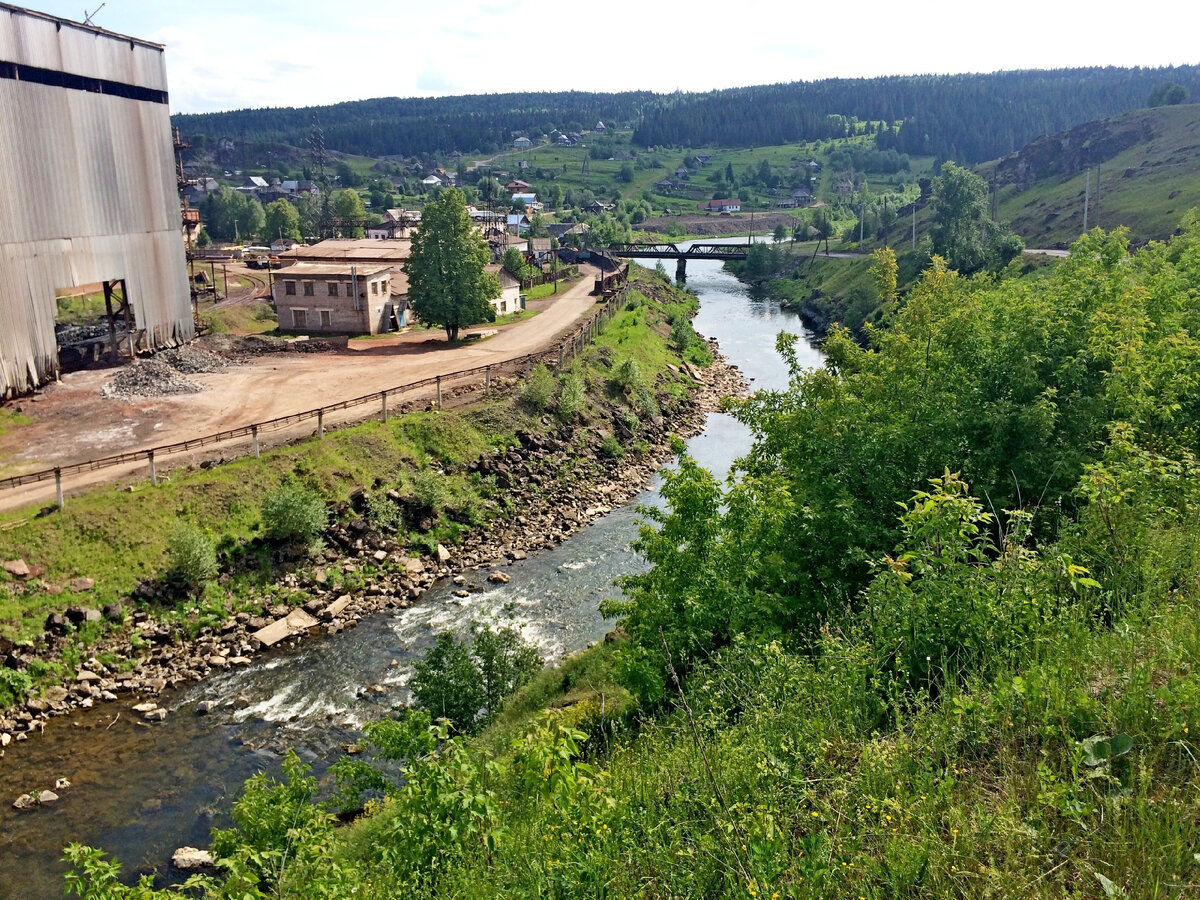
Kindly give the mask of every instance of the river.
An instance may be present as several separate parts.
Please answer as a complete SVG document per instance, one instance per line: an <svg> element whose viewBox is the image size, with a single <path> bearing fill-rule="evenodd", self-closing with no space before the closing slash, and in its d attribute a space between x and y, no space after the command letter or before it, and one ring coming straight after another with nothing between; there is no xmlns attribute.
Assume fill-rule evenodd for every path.
<svg viewBox="0 0 1200 900"><path fill-rule="evenodd" d="M122 860L127 877L140 867L161 869L177 846L208 846L210 829L223 815L247 778L259 770L276 771L282 752L290 746L321 773L356 737L360 723L384 716L405 700L409 664L431 643L435 632L482 616L514 624L552 660L602 637L614 624L597 613L601 599L615 595L614 578L645 566L629 546L638 528L637 505L660 502L653 487L584 529L558 547L509 566L510 584L482 585L482 572L470 578L487 588L462 599L453 596L456 584L436 583L417 607L378 614L337 635L306 640L296 651L265 654L246 668L225 672L160 699L173 712L163 723L148 727L120 701L50 721L44 733L11 748L0 764L0 899L27 900L62 897L61 848L72 840L98 847ZM788 372L773 348L779 331L803 332L798 317L765 300L757 300L716 261L688 261L688 284L701 298L696 331L717 339L727 357L758 387L786 387ZM726 414L711 414L704 432L689 441L689 451L703 465L722 475L750 446L749 430ZM48 788L63 776L73 783L56 804L20 814L9 804L23 791ZM798 348L803 364L819 365L820 353L807 341ZM194 714L195 704L204 699L218 700L218 710L203 718Z"/></svg>

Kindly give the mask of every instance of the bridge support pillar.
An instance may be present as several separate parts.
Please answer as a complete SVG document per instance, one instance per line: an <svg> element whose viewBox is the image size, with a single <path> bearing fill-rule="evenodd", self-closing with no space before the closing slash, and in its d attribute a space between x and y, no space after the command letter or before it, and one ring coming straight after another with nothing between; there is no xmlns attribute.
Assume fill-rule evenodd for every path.
<svg viewBox="0 0 1200 900"><path fill-rule="evenodd" d="M676 274L676 280L681 282L686 281L686 257L681 256L677 259Z"/></svg>

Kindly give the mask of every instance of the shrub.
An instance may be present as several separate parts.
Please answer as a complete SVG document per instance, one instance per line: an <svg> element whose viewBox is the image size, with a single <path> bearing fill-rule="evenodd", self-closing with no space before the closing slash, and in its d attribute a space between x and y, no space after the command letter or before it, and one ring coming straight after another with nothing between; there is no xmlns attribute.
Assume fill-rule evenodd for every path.
<svg viewBox="0 0 1200 900"><path fill-rule="evenodd" d="M261 513L266 533L271 539L286 543L306 543L316 539L327 524L328 515L324 500L316 491L294 482L286 482L266 495L262 504Z"/></svg>
<svg viewBox="0 0 1200 900"><path fill-rule="evenodd" d="M561 382L557 404L557 412L560 419L566 423L572 422L584 408L586 397L583 379L579 375L572 373L566 373Z"/></svg>
<svg viewBox="0 0 1200 900"><path fill-rule="evenodd" d="M444 508L447 501L447 490L437 475L427 470L420 470L413 475L413 498L420 507L436 514Z"/></svg>
<svg viewBox="0 0 1200 900"><path fill-rule="evenodd" d="M624 449L614 435L609 434L605 436L600 445L599 449L602 454L613 459L620 459L624 454Z"/></svg>
<svg viewBox="0 0 1200 900"><path fill-rule="evenodd" d="M392 533L396 532L403 523L403 516L399 506L384 493L377 492L368 495L365 504L365 517L372 527L381 532Z"/></svg>
<svg viewBox="0 0 1200 900"><path fill-rule="evenodd" d="M168 538L166 548L168 563L167 580L182 593L198 598L203 592L205 586L217 576L218 568L215 544L209 536L198 528L180 521L174 527Z"/></svg>
<svg viewBox="0 0 1200 900"><path fill-rule="evenodd" d="M645 380L635 359L631 358L625 358L612 370L611 381L623 390L631 390L635 391L644 389L646 385Z"/></svg>
<svg viewBox="0 0 1200 900"><path fill-rule="evenodd" d="M32 680L27 672L10 669L6 667L0 667L0 709L6 708L24 700L32 686Z"/></svg>
<svg viewBox="0 0 1200 900"><path fill-rule="evenodd" d="M522 389L521 399L527 405L537 412L543 412L548 408L555 389L555 379L551 372L543 365L538 365L531 370Z"/></svg>

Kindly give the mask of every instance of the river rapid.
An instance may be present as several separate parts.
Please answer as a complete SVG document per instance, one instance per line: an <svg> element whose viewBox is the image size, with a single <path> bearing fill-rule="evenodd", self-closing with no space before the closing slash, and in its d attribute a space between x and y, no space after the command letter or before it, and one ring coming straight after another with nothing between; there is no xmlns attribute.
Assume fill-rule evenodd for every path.
<svg viewBox="0 0 1200 900"><path fill-rule="evenodd" d="M296 650L260 655L251 666L221 673L159 699L172 713L162 724L147 725L123 703L112 703L50 721L44 733L11 747L0 765L0 899L23 900L63 897L61 847L73 841L99 847L121 860L128 880L138 869L162 871L173 850L184 845L208 847L210 827L219 822L247 778L259 771L276 772L282 752L292 747L320 773L355 739L361 723L384 716L404 703L410 667L441 629L464 627L474 617L516 625L549 661L585 647L614 627L597 612L601 600L618 594L612 580L645 567L630 547L639 526L638 505L660 503L656 485L555 547L509 566L510 584L486 585L484 572L467 573L483 589L460 599L449 581L436 583L414 607L377 614L336 635L305 640ZM804 332L797 315L755 298L716 261L688 261L688 283L701 299L694 325L700 334L717 339L724 354L758 388L785 388L788 372L773 347L779 331ZM726 414L713 413L703 432L687 443L692 456L722 477L750 445L750 431ZM73 783L55 804L20 814L9 805L21 792L52 787L58 777ZM820 352L806 340L797 347L803 364L820 365ZM195 716L194 707L201 699L218 701L212 715Z"/></svg>

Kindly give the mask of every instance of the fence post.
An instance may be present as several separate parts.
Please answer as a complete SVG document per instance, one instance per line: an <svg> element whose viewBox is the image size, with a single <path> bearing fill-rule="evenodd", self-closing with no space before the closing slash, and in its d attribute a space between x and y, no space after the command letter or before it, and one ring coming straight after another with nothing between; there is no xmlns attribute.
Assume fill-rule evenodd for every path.
<svg viewBox="0 0 1200 900"><path fill-rule="evenodd" d="M563 366L564 362L565 342L560 345L559 350L558 367L560 370Z"/></svg>
<svg viewBox="0 0 1200 900"><path fill-rule="evenodd" d="M61 468L56 466L54 470L56 490L56 500L57 506L60 510L64 508L64 500L62 483Z"/></svg>
<svg viewBox="0 0 1200 900"><path fill-rule="evenodd" d="M485 395L490 394L491 384L490 365L485 366Z"/></svg>
<svg viewBox="0 0 1200 900"><path fill-rule="evenodd" d="M258 425L256 424L251 426L251 432L253 448L253 451L255 458L259 458L260 454L260 449L258 433Z"/></svg>
<svg viewBox="0 0 1200 900"><path fill-rule="evenodd" d="M443 401L442 396L442 380L439 374L436 378L436 400L438 411L442 410Z"/></svg>
<svg viewBox="0 0 1200 900"><path fill-rule="evenodd" d="M147 458L151 483L153 486L157 486L157 479L155 462L153 449L147 451Z"/></svg>
<svg viewBox="0 0 1200 900"><path fill-rule="evenodd" d="M324 434L323 414L324 412L323 408L322 408L317 410L318 426L318 438L323 440Z"/></svg>
<svg viewBox="0 0 1200 900"><path fill-rule="evenodd" d="M387 423L388 419L388 413L387 392L383 391L381 395L381 401L382 409L381 414L382 422Z"/></svg>

